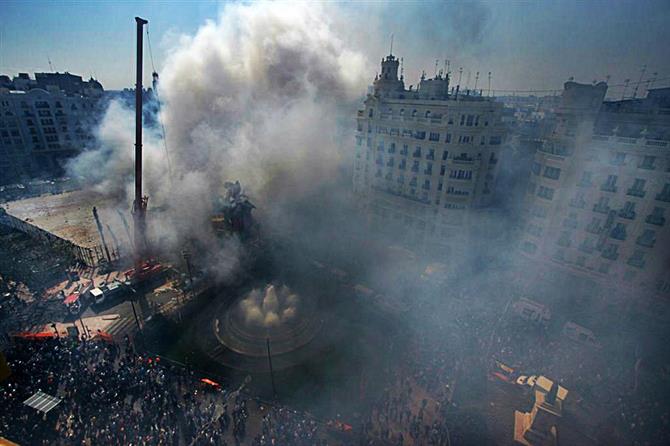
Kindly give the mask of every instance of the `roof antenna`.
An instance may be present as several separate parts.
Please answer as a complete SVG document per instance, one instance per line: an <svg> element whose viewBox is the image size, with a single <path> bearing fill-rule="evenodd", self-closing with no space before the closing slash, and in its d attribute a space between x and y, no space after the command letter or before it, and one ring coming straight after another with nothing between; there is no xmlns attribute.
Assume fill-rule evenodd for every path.
<svg viewBox="0 0 670 446"><path fill-rule="evenodd" d="M459 67L459 74L458 85L460 86L462 78L463 68L461 67Z"/></svg>
<svg viewBox="0 0 670 446"><path fill-rule="evenodd" d="M628 87L630 80L631 79L626 79L624 82L624 88L622 93L621 100L624 100L626 91Z"/></svg>
<svg viewBox="0 0 670 446"><path fill-rule="evenodd" d="M55 69L54 71L53 66L49 56L47 56L49 66L51 71L54 72L55 72Z"/></svg>
<svg viewBox="0 0 670 446"><path fill-rule="evenodd" d="M476 72L475 82L473 90L476 90L477 89L477 85L479 77L479 71Z"/></svg>
<svg viewBox="0 0 670 446"><path fill-rule="evenodd" d="M642 67L639 80L638 81L635 87L632 98L635 99L638 91L638 89L642 81L642 79L645 73L647 68L646 64L645 63Z"/></svg>
<svg viewBox="0 0 670 446"><path fill-rule="evenodd" d="M488 72L488 91L487 96L490 96L491 92L491 79L492 73L490 72Z"/></svg>
<svg viewBox="0 0 670 446"><path fill-rule="evenodd" d="M404 58L401 57L400 60L400 79L403 80L404 76Z"/></svg>
<svg viewBox="0 0 670 446"><path fill-rule="evenodd" d="M391 33L390 46L390 53L388 54L392 55L393 45L394 35L395 34Z"/></svg>
<svg viewBox="0 0 670 446"><path fill-rule="evenodd" d="M435 64L435 70L434 77L438 76L437 75L439 62L439 59L436 59Z"/></svg>
<svg viewBox="0 0 670 446"><path fill-rule="evenodd" d="M658 74L659 73L656 72L652 73L652 75L653 77L647 80L647 91L648 91L653 88L653 85L657 78Z"/></svg>

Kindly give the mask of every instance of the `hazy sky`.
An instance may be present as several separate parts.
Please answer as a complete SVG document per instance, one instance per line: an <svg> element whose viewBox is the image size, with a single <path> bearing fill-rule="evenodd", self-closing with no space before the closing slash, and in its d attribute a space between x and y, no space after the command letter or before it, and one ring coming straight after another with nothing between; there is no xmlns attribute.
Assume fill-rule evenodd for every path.
<svg viewBox="0 0 670 446"><path fill-rule="evenodd" d="M463 67L463 85L470 70L472 87L476 70L481 72L478 87L487 89L487 73L491 70L493 89L558 89L569 76L585 83L611 75L611 84L617 84L628 78L637 81L642 64L648 64L647 75L657 71L659 77L670 77L670 1L610 1L469 2L357 2L323 3L333 14L333 25L347 44L363 52L370 59L370 79L374 77L380 57L388 53L390 33L395 35L394 53L405 58L406 84L415 84L422 69L432 76L436 59L449 59L456 78L459 67ZM19 71L40 71L49 69L48 58L52 61L54 69L98 78L108 90L132 86L134 77L134 15L148 18L155 62L159 72L166 54L181 34L193 34L207 19L216 20L221 8L221 2L141 2L137 1L97 2L0 1L0 72L12 75ZM150 64L147 51L146 80L150 79Z"/></svg>

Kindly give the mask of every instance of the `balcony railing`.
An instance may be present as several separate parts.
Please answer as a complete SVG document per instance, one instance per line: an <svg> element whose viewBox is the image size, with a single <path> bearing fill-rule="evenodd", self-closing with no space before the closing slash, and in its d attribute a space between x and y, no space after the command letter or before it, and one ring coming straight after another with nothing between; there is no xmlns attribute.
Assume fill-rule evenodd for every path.
<svg viewBox="0 0 670 446"><path fill-rule="evenodd" d="M603 135L593 135L592 138L593 141L598 141L613 142L631 145L635 144L642 145L649 147L655 147L664 148L670 145L670 141L641 138L622 137Z"/></svg>
<svg viewBox="0 0 670 446"><path fill-rule="evenodd" d="M641 246L651 248L654 246L656 240L657 239L653 238L643 237L641 236L636 239L636 243Z"/></svg>
<svg viewBox="0 0 670 446"><path fill-rule="evenodd" d="M624 241L626 238L626 232L622 230L617 230L615 227L610 233L610 237L616 240Z"/></svg>
<svg viewBox="0 0 670 446"><path fill-rule="evenodd" d="M602 226L589 224L586 228L586 231L590 233L595 234L597 235L601 233L603 229Z"/></svg>
<svg viewBox="0 0 670 446"><path fill-rule="evenodd" d="M643 198L645 196L646 192L646 191L639 189L629 188L627 191L627 195Z"/></svg>
<svg viewBox="0 0 670 446"><path fill-rule="evenodd" d="M583 209L585 205L585 201L582 199L583 200L574 199L574 198L569 201L570 206L581 209Z"/></svg>
<svg viewBox="0 0 670 446"><path fill-rule="evenodd" d="M470 164L474 162L474 158L468 157L456 156L458 157L453 157L452 160L454 163L463 164Z"/></svg>
<svg viewBox="0 0 670 446"><path fill-rule="evenodd" d="M666 219L663 217L657 216L652 214L647 216L645 220L647 222L646 223L655 225L659 226L663 226L665 223Z"/></svg>
<svg viewBox="0 0 670 446"><path fill-rule="evenodd" d="M628 259L627 264L638 268L644 268L645 264L645 260L643 259L641 259L632 257Z"/></svg>
<svg viewBox="0 0 670 446"><path fill-rule="evenodd" d="M589 254L593 252L594 249L593 246L584 243L580 244L580 245L578 249L581 251Z"/></svg>
<svg viewBox="0 0 670 446"><path fill-rule="evenodd" d="M670 202L670 193L662 193L664 192L657 194L655 198L657 199L655 200L666 202Z"/></svg>
<svg viewBox="0 0 670 446"><path fill-rule="evenodd" d="M634 220L636 216L636 211L626 210L621 209L620 211L619 209L618 216L625 219L627 219Z"/></svg>
<svg viewBox="0 0 670 446"><path fill-rule="evenodd" d="M604 258L611 260L615 260L617 259L619 255L618 252L609 250L604 250L606 251L603 251L601 256Z"/></svg>
<svg viewBox="0 0 670 446"><path fill-rule="evenodd" d="M609 206L598 204L597 204L593 206L593 211L596 212L606 214L608 213L610 209Z"/></svg>

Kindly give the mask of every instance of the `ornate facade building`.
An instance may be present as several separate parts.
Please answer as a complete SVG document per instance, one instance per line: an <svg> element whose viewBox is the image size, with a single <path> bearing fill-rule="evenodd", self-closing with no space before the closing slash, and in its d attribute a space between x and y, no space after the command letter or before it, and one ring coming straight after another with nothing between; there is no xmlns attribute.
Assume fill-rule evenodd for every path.
<svg viewBox="0 0 670 446"><path fill-rule="evenodd" d="M422 77L417 89L405 88L403 76L398 76L400 61L392 54L381 61L381 74L375 79L372 90L364 102L364 108L358 111L354 171L354 191L361 207L367 214L373 227L395 234L403 234L403 242L419 250L430 249L446 254L457 251L469 232L472 210L488 206L491 201L497 173L500 154L506 135L502 117L503 104L476 91L461 91L459 87L450 87L448 73L441 72L431 79Z"/></svg>

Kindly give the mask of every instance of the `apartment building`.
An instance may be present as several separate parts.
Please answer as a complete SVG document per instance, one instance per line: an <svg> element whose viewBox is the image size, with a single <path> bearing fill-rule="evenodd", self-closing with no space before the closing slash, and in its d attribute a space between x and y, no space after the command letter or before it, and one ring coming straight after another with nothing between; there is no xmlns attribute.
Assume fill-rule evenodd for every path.
<svg viewBox="0 0 670 446"><path fill-rule="evenodd" d="M100 117L101 101L104 91L96 80L82 81L81 77L65 73L36 73L36 80L31 79L24 73L11 80L6 76L0 76L0 171L3 184L16 183L35 176L56 176L62 173L63 162L81 151L90 143L95 122Z"/></svg>
<svg viewBox="0 0 670 446"><path fill-rule="evenodd" d="M419 250L427 249L444 253L455 252L465 239L470 227L472 210L485 207L491 202L498 169L498 163L506 134L502 119L503 104L474 91L461 91L459 86L450 88L448 73L440 72L432 79L422 76L417 88L405 88L403 76L398 76L400 61L392 54L381 61L381 72L376 78L371 92L364 101L364 109L358 110L354 170L354 191L361 208L366 212L373 228L396 235L403 234L401 242Z"/></svg>
<svg viewBox="0 0 670 446"><path fill-rule="evenodd" d="M553 133L543 140L536 151L526 197L526 223L520 248L524 255L551 268L559 268L613 287L619 291L670 294L670 231L668 221L670 217L670 88L650 90L645 98L603 102L607 89L605 82L591 85L566 82Z"/></svg>

